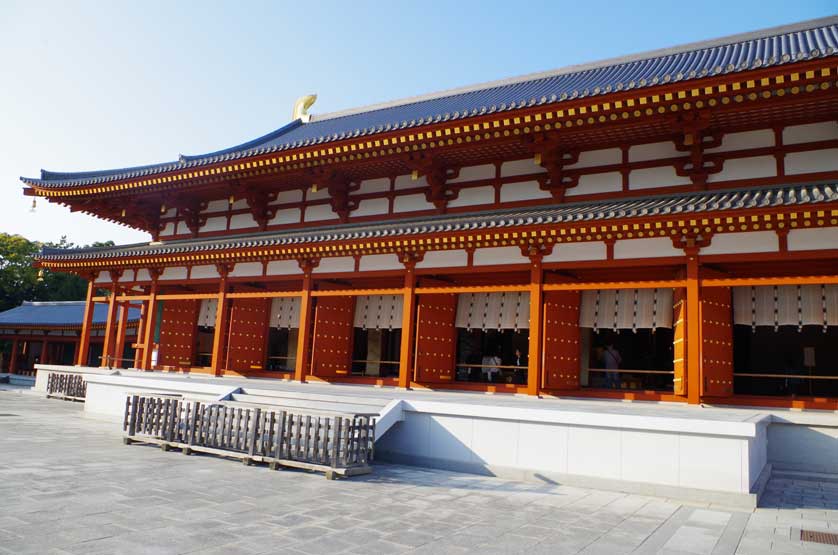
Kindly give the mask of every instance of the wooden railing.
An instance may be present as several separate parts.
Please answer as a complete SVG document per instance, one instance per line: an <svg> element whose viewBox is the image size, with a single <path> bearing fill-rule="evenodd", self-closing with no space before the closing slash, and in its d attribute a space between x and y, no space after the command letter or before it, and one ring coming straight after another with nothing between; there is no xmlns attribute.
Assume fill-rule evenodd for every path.
<svg viewBox="0 0 838 555"><path fill-rule="evenodd" d="M218 403L205 404L198 401L186 400L171 396L151 396L129 395L126 400L123 424L126 444L138 442L159 444L165 451L175 447L187 454L202 452L241 459L246 465L255 462L268 463L272 469L284 466L323 471L330 480L338 475L347 476L369 473L374 454L375 419L373 414L334 415L295 413L272 408L245 408Z"/></svg>
<svg viewBox="0 0 838 555"><path fill-rule="evenodd" d="M57 398L76 401L84 401L86 397L86 382L81 374L50 373L47 382L47 397Z"/></svg>

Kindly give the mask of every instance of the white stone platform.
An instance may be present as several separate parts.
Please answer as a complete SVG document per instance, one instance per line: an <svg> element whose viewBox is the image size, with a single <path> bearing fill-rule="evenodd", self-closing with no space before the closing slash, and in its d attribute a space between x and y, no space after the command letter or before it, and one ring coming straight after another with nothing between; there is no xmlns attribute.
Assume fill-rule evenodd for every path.
<svg viewBox="0 0 838 555"><path fill-rule="evenodd" d="M838 413L818 411L793 411L695 406L681 404L579 399L536 398L520 395L415 390L405 391L396 388L297 382L266 379L227 378L127 370L115 371L77 367L40 365L36 390L45 388L48 372L83 372L88 383L86 413L120 419L127 394L136 391L174 393L205 400L303 407L313 410L378 413L376 456L382 460L520 479L578 485L726 505L754 507L773 465L792 468L815 464L838 464Z"/></svg>

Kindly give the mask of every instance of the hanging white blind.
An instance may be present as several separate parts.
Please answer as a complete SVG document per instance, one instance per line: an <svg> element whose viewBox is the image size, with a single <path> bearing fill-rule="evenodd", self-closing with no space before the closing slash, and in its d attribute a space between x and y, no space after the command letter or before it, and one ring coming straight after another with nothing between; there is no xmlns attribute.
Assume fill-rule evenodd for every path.
<svg viewBox="0 0 838 555"><path fill-rule="evenodd" d="M673 289L628 289L606 290L587 290L582 292L579 326L594 329L651 329L672 327L673 299Z"/></svg>
<svg viewBox="0 0 838 555"><path fill-rule="evenodd" d="M205 327L214 327L216 322L216 315L218 300L216 299L202 299L200 304L198 320L198 326Z"/></svg>
<svg viewBox="0 0 838 555"><path fill-rule="evenodd" d="M401 295L371 295L356 297L356 306L354 320L354 327L365 329L394 329L401 328L402 320L403 299Z"/></svg>
<svg viewBox="0 0 838 555"><path fill-rule="evenodd" d="M485 330L490 329L529 329L529 292L495 292L493 293L467 293L458 295L458 299L456 319L456 327L460 328Z"/></svg>
<svg viewBox="0 0 838 555"><path fill-rule="evenodd" d="M270 322L270 326L276 328L295 329L299 327L299 316L301 299L298 297L283 297L272 299Z"/></svg>
<svg viewBox="0 0 838 555"><path fill-rule="evenodd" d="M824 327L838 325L838 285L790 285L786 286L771 286L737 287L733 288L734 324L753 326L773 326L776 330L780 326L791 326L818 325Z"/></svg>

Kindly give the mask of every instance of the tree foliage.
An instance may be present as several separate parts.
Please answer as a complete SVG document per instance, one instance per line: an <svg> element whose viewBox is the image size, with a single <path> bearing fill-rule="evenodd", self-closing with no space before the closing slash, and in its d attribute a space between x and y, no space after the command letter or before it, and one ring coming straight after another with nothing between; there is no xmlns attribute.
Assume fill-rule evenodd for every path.
<svg viewBox="0 0 838 555"><path fill-rule="evenodd" d="M86 294L87 284L85 280L76 275L52 271L44 269L43 281L38 281L38 270L33 265L36 257L42 247L71 248L76 247L63 236L57 244L52 242L44 243L30 241L19 235L0 233L0 312L20 305L24 301L84 300ZM113 246L112 241L93 243L90 247Z"/></svg>

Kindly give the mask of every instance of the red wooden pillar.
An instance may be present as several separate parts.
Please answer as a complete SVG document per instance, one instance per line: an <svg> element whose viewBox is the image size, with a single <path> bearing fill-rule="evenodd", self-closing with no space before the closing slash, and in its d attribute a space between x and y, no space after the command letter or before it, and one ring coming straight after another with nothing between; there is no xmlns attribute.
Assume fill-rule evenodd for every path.
<svg viewBox="0 0 838 555"><path fill-rule="evenodd" d="M301 294L300 314L298 338L295 365L294 379L301 382L305 382L305 376L310 358L311 333L312 323L312 300L311 293L313 285L312 272L317 265L319 261L313 260L302 260L298 262L303 273L303 282Z"/></svg>
<svg viewBox="0 0 838 555"><path fill-rule="evenodd" d="M414 316L416 301L415 289L416 283L415 267L416 259L406 259L405 264L406 269L403 292L403 307L399 366L398 387L408 389L413 367L413 359L415 339L415 320Z"/></svg>
<svg viewBox="0 0 838 555"><path fill-rule="evenodd" d="M111 359L113 355L115 339L114 334L114 330L116 319L116 312L117 304L116 297L118 292L116 279L112 283L111 293L108 300L108 307L103 346L102 357L100 367L110 367Z"/></svg>
<svg viewBox="0 0 838 555"><path fill-rule="evenodd" d="M40 364L48 364L49 362L48 350L50 345L48 340L44 339L42 342L41 352L40 359Z"/></svg>
<svg viewBox="0 0 838 555"><path fill-rule="evenodd" d="M10 355L9 364L9 374L15 374L17 367L17 362L19 346L19 341L16 337L12 342L12 347Z"/></svg>
<svg viewBox="0 0 838 555"><path fill-rule="evenodd" d="M114 354L113 358L115 362L115 366L122 369L124 361L122 360L124 352L125 341L130 303L126 302L119 303L119 314L116 332Z"/></svg>
<svg viewBox="0 0 838 555"><path fill-rule="evenodd" d="M152 365L152 355L154 351L154 339L158 309L157 304L158 285L157 276L158 275L152 274L152 282L149 291L149 295L145 317L145 323L142 342L143 348L141 363L140 368L144 370L153 370Z"/></svg>
<svg viewBox="0 0 838 555"><path fill-rule="evenodd" d="M543 282L542 255L537 255L531 256L530 299L529 345L527 379L527 394L532 395L538 395L542 371L543 357L543 334L542 330L543 292Z"/></svg>
<svg viewBox="0 0 838 555"><path fill-rule="evenodd" d="M92 275L89 280L81 331L79 341L79 346L77 350L76 366L84 366L88 363L90 339L90 334L93 320L94 310L94 304L92 300L94 291L94 278Z"/></svg>
<svg viewBox="0 0 838 555"><path fill-rule="evenodd" d="M219 376L223 374L224 368L224 354L228 335L226 332L228 313L227 284L227 280L229 272L229 266L219 264L217 268L220 276L219 289L217 301L212 353L211 364L211 370L214 375Z"/></svg>
<svg viewBox="0 0 838 555"><path fill-rule="evenodd" d="M686 273L687 277L686 292L686 350L687 358L686 371L687 399L690 404L698 404L700 400L700 393L701 377L700 373L701 359L701 323L699 277L699 267L697 251L690 249L687 253L687 266Z"/></svg>

